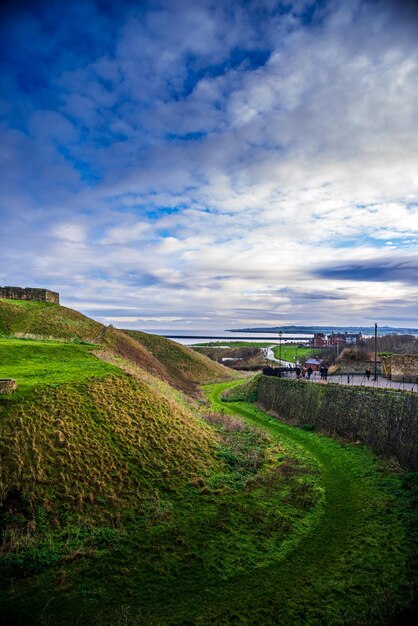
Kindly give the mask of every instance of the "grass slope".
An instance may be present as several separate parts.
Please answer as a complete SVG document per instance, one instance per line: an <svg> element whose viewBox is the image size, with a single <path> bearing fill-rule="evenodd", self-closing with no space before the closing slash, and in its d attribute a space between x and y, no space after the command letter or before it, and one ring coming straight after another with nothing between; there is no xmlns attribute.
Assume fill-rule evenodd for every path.
<svg viewBox="0 0 418 626"><path fill-rule="evenodd" d="M56 385L69 382L79 382L94 377L101 377L116 373L118 368L103 362L96 357L93 350L98 350L96 346L81 345L60 342L6 338L0 338L0 378L12 378L17 380L18 386L18 393L5 397L4 400L12 401L18 399L38 385Z"/></svg>
<svg viewBox="0 0 418 626"><path fill-rule="evenodd" d="M411 533L415 519L410 492L402 488L403 477L392 473L363 447L340 444L328 438L282 424L248 403L236 402L223 403L219 397L232 383L222 383L206 389L213 409L205 414L210 430L205 456L210 462L202 467L188 466L183 480L174 481L172 490L161 487L137 506L134 499L126 503L129 513L124 519L84 531L67 529L67 543L49 537L56 555L55 562L33 565L22 580L18 575L0 592L0 608L22 624L146 624L152 626L173 624L283 624L328 625L389 624L413 598L414 573L411 561L416 544ZM105 405L103 381L93 395ZM107 408L113 420L120 406ZM110 394L109 403L122 394ZM112 470L104 475L111 484ZM227 408L236 418L221 413ZM156 466L155 476L163 476Z"/></svg>
<svg viewBox="0 0 418 626"><path fill-rule="evenodd" d="M188 347L169 340L161 336L130 330L124 330L123 332L140 343L148 349L153 356L157 358L159 362L163 364L169 375L170 379L178 381L176 386L186 390L190 390L192 386L207 384L211 382L236 378L237 374L218 364Z"/></svg>
<svg viewBox="0 0 418 626"><path fill-rule="evenodd" d="M19 334L29 334L43 337L71 339L76 338L91 341L102 331L103 325L71 309L50 303L4 299L0 299L0 335L9 336Z"/></svg>
<svg viewBox="0 0 418 626"><path fill-rule="evenodd" d="M220 395L238 382L226 382L206 388L212 407L197 407L167 382L174 379L178 387L196 361L188 361L188 352L150 335L141 342L115 329L100 329L100 347L65 342L3 339L0 348L5 376L13 371L21 386L20 396L0 402L0 624L145 624L149 625L224 624L389 625L407 607L414 597L418 490L415 475L394 474L362 446L343 445L320 435L282 424L241 399L254 397L255 378L231 392L226 405ZM58 333L70 322L60 306L6 303L5 309L13 312L13 328L34 328L42 317L41 311L55 306L53 332ZM85 339L97 329L80 318ZM203 369L195 378L215 375ZM23 321L29 309L32 326Z"/></svg>
<svg viewBox="0 0 418 626"><path fill-rule="evenodd" d="M234 373L186 347L159 336L133 331L120 331L112 327L107 327L71 309L54 304L4 299L0 299L0 336L17 336L42 337L99 343L108 351L103 353L103 358L117 356L137 366L181 390L191 393L195 391L198 384L234 378Z"/></svg>
<svg viewBox="0 0 418 626"><path fill-rule="evenodd" d="M322 506L322 491L315 486L318 469L302 451L295 460L291 452L260 431L228 417L208 412L203 422L165 399L156 402L155 391L130 377L122 375L77 385L45 387L39 395L32 394L20 403L9 404L2 425L2 507L0 522L2 531L0 608L13 620L25 623L122 623L126 616L119 607L128 609L130 624L138 610L147 623L160 623L161 597L181 597L187 588L192 605L204 584L214 588L249 568L263 568L281 560L292 547L296 538L304 535L314 525ZM181 605L177 618L191 609Z"/></svg>

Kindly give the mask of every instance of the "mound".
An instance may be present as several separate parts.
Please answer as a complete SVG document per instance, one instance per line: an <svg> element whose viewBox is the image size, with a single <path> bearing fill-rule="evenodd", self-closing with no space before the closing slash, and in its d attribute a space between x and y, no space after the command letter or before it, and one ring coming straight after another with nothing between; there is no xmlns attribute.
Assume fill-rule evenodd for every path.
<svg viewBox="0 0 418 626"><path fill-rule="evenodd" d="M176 387L186 390L190 390L193 386L210 383L216 380L225 380L236 378L236 375L225 367L214 362L210 359L187 347L160 336L132 330L123 330L123 333L146 347L151 354L163 365L170 379L174 383Z"/></svg>
<svg viewBox="0 0 418 626"><path fill-rule="evenodd" d="M29 336L77 340L96 343L105 347L108 352L102 352L102 356L111 360L116 356L139 367L175 387L192 394L198 385L219 380L227 380L235 376L228 369L215 363L190 349L179 345L165 338L136 331L120 331L112 327L107 327L74 310L54 304L4 299L0 299L0 335L11 336Z"/></svg>
<svg viewBox="0 0 418 626"><path fill-rule="evenodd" d="M34 519L40 507L56 518L66 510L74 515L96 519L128 506L139 507L154 489L175 490L178 485L203 474L212 463L214 436L211 430L183 408L161 397L155 390L130 376L122 374L80 384L68 384L40 388L20 402L8 404L2 417L0 498L3 513L15 508L25 509L27 518Z"/></svg>
<svg viewBox="0 0 418 626"><path fill-rule="evenodd" d="M49 303L4 299L0 299L0 334L7 336L18 335L34 335L42 337L70 339L78 338L83 340L90 341L97 337L105 327L101 324L72 309Z"/></svg>

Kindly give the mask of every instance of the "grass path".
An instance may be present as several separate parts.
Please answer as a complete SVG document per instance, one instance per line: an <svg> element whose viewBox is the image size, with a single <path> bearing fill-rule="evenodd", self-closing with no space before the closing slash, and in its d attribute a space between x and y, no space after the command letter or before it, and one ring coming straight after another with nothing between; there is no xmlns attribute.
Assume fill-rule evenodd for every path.
<svg viewBox="0 0 418 626"><path fill-rule="evenodd" d="M252 616L252 623L315 624L387 624L396 601L401 605L407 601L410 592L407 581L407 552L404 528L391 495L399 488L398 479L382 471L371 454L361 447L343 446L327 438L285 425L248 403L223 403L219 396L232 384L216 384L208 388L208 396L214 408L239 415L247 421L262 426L274 437L300 445L318 461L322 469L322 484L326 495L322 519L312 534L302 539L293 554L281 564L253 576L254 586L249 594L248 586L243 580L241 588L232 582L232 588L225 587L223 601L218 597L217 621L222 624L222 606L226 617L236 605L237 614L242 614L245 605L250 613L252 607L260 607Z"/></svg>

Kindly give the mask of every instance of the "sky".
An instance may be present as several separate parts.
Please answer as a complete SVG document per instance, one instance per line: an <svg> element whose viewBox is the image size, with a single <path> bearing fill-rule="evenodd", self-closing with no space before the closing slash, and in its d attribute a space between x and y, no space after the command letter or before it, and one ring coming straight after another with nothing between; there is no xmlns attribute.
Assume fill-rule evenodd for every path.
<svg viewBox="0 0 418 626"><path fill-rule="evenodd" d="M418 326L418 2L379 0L152 0L141 2L90 0L21 2L3 3L0 24L0 285L44 287L60 292L62 303L109 325L138 329L221 329L299 324Z"/></svg>

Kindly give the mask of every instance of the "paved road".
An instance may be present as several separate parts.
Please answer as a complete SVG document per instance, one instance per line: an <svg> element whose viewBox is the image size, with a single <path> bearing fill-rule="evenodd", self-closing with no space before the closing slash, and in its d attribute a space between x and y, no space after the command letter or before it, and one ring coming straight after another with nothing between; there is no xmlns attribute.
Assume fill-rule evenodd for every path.
<svg viewBox="0 0 418 626"><path fill-rule="evenodd" d="M277 345L272 345L262 349L263 352L265 357L269 360L279 364L284 367L294 366L294 363L283 360L277 359L274 355L273 349L274 347L278 347L278 343Z"/></svg>
<svg viewBox="0 0 418 626"><path fill-rule="evenodd" d="M403 390L418 392L418 381L414 383L393 382L382 376L378 376L378 381L373 381L373 374L369 380L362 374L339 374L328 376L328 382L353 386L361 386L374 387ZM317 382L322 382L320 378L320 373L315 371L310 381ZM293 371L285 374L287 378L296 378L296 375Z"/></svg>
<svg viewBox="0 0 418 626"><path fill-rule="evenodd" d="M369 380L362 374L338 374L334 375L328 376L328 381L334 383L348 385L388 388L402 390L407 390L415 392L418 392L418 380L415 383L393 382L382 376L378 376L377 381L374 381L372 374ZM271 346L262 349L266 358L284 367L294 366L294 364L286 361L275 358L272 348L276 346ZM317 382L321 382L319 371L314 373L310 381ZM296 378L296 375L293 371L285 374L286 378Z"/></svg>

